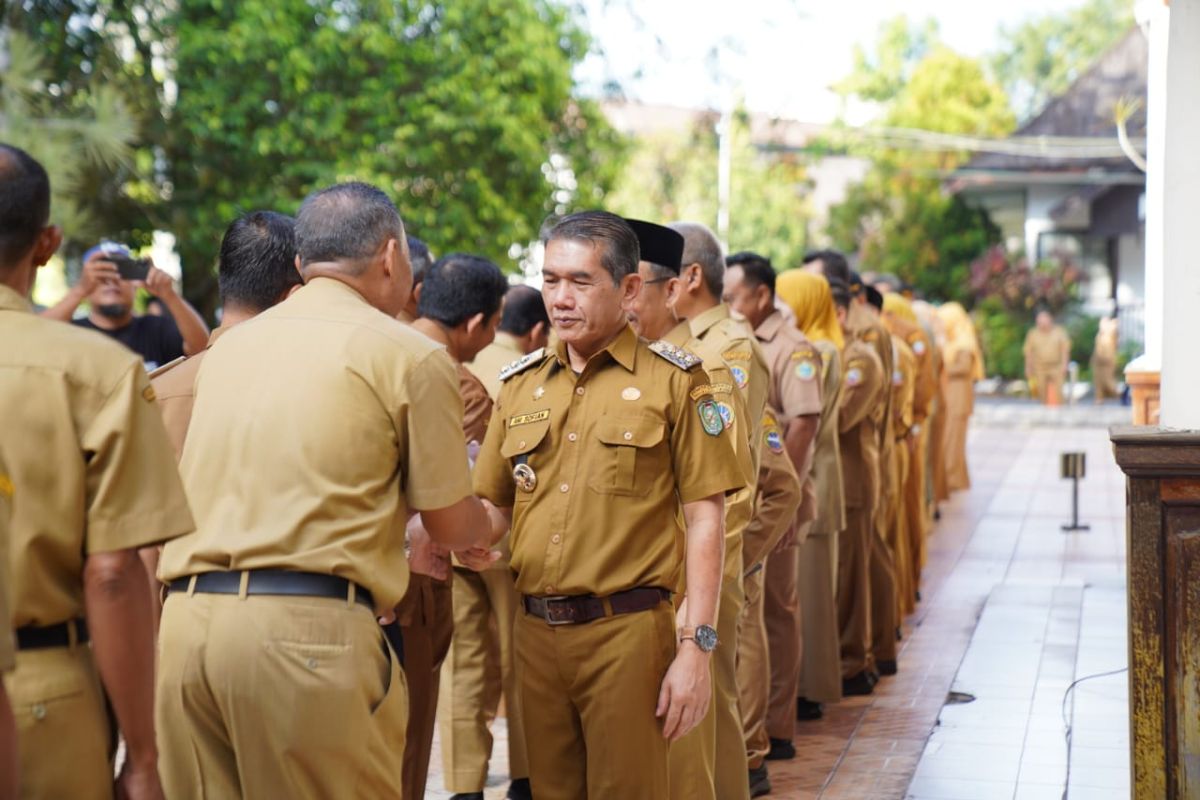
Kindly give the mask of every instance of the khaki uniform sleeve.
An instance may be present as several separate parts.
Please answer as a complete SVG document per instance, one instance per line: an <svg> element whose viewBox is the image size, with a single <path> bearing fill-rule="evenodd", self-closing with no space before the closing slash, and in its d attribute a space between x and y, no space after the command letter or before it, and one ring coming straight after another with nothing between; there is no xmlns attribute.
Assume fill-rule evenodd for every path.
<svg viewBox="0 0 1200 800"><path fill-rule="evenodd" d="M406 378L408 406L404 410L403 430L407 431L407 459L403 467L405 478L404 491L410 510L434 510L449 507L471 494L471 483L462 423L462 401L459 394L458 380L453 364L447 355L440 350L431 353L410 370Z"/></svg>
<svg viewBox="0 0 1200 800"><path fill-rule="evenodd" d="M471 373L462 367L460 375L460 390L464 408L463 430L466 441L483 442L492 413L493 403L484 385Z"/></svg>
<svg viewBox="0 0 1200 800"><path fill-rule="evenodd" d="M171 448L147 376L139 363L133 362L100 405L80 437L85 461L85 504L86 526L85 550L88 554L129 549L162 542L192 531L194 526Z"/></svg>
<svg viewBox="0 0 1200 800"><path fill-rule="evenodd" d="M745 531L743 550L743 571L748 572L767 557L793 524L803 498L802 485L786 452L775 447L770 439L765 439L759 476L755 515ZM764 437L770 437L772 428L780 438L782 433L772 421L763 425Z"/></svg>
<svg viewBox="0 0 1200 800"><path fill-rule="evenodd" d="M711 394L706 392L693 399L690 394L693 390L708 386L710 382L708 374L703 369L696 369L682 377L676 384L679 388L670 433L672 458L677 492L682 503L695 502L717 494L729 493L745 487L746 481L741 473L729 433L722 424L715 433L708 433L701 413L716 414L718 423L722 419Z"/></svg>
<svg viewBox="0 0 1200 800"><path fill-rule="evenodd" d="M855 349L847 352L847 360L843 371L840 407L839 412L839 431L844 432L855 427L877 410L881 400L882 390L886 385L884 381L883 369L877 356L867 349Z"/></svg>
<svg viewBox="0 0 1200 800"><path fill-rule="evenodd" d="M897 367L900 377L900 384L896 388L894 396L893 417L894 425L893 434L898 439L907 436L914 423L914 407L916 368L915 357L908 352L901 352Z"/></svg>
<svg viewBox="0 0 1200 800"><path fill-rule="evenodd" d="M917 376L914 390L913 413L915 423L920 424L929 416L937 388L937 380L934 367L934 359L932 349L923 331L919 331L909 335L908 342L917 360Z"/></svg>
<svg viewBox="0 0 1200 800"><path fill-rule="evenodd" d="M822 396L821 387L822 365L819 353L809 345L805 345L792 352L782 373L778 378L780 385L781 416L783 420L820 413L822 409Z"/></svg>
<svg viewBox="0 0 1200 800"><path fill-rule="evenodd" d="M507 384L502 384L486 434L477 457L472 475L475 493L479 496L487 499L497 506L503 508L511 507L515 500L515 489L510 466L500 452L505 433L505 416L503 410L504 399L508 390Z"/></svg>

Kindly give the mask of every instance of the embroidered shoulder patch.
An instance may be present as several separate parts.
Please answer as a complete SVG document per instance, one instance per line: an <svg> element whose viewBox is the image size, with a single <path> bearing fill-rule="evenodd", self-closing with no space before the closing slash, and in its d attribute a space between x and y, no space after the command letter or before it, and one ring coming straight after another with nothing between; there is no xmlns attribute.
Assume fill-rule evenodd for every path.
<svg viewBox="0 0 1200 800"><path fill-rule="evenodd" d="M545 359L548 354L546 348L540 348L526 355L519 359L512 362L501 370L499 375L499 379L502 383L515 376L540 363Z"/></svg>
<svg viewBox="0 0 1200 800"><path fill-rule="evenodd" d="M648 344L651 351L683 370L688 371L694 370L702 364L702 358L683 348L678 347L663 340L659 340Z"/></svg>

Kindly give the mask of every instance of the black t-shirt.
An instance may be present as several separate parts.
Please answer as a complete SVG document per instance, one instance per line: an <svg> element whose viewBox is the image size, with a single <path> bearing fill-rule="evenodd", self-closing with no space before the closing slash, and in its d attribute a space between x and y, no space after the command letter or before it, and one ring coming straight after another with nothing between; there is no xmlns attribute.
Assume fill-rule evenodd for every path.
<svg viewBox="0 0 1200 800"><path fill-rule="evenodd" d="M141 356L148 372L184 355L182 337L173 320L167 317L147 315L134 317L128 325L114 330L107 330L97 327L87 318L73 319L73 324L100 332L114 339Z"/></svg>

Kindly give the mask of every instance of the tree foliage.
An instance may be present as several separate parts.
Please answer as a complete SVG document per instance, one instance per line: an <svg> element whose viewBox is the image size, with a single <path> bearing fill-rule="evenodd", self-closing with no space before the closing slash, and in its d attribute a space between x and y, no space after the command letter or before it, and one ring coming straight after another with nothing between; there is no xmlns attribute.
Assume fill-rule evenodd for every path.
<svg viewBox="0 0 1200 800"><path fill-rule="evenodd" d="M995 74L1012 99L1017 115L1023 119L1032 116L1051 98L1061 93L1101 55L1133 26L1133 0L1086 0L1082 5L1064 12L1047 14L1030 19L1018 25L1001 29L999 46L991 61Z"/></svg>
<svg viewBox="0 0 1200 800"><path fill-rule="evenodd" d="M411 232L426 239L436 251L471 250L508 264L511 246L531 239L546 214L598 203L616 174L622 144L594 103L579 96L571 72L590 44L575 22L574 10L554 0L238 0L178 0L172 3L49 0L6 15L7 23L46 34L55 81L70 95L83 74L113 76L111 83L128 99L141 136L133 167L110 176L127 205L108 224L135 239L159 228L175 234L189 298L210 312L216 302L212 265L221 232L238 213L263 207L293 212L307 191L335 181L353 178L374 182L393 195Z"/></svg>

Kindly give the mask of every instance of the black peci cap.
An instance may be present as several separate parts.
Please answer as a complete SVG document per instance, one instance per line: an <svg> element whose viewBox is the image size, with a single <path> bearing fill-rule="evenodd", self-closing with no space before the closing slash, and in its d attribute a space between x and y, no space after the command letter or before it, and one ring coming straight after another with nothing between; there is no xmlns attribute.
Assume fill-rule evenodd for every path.
<svg viewBox="0 0 1200 800"><path fill-rule="evenodd" d="M872 285L865 285L865 291L867 302L878 310L882 311L884 303L882 293Z"/></svg>
<svg viewBox="0 0 1200 800"><path fill-rule="evenodd" d="M671 228L640 220L626 219L627 223L632 227L638 238L641 255L641 259L669 269L678 274L680 270L685 241L682 235Z"/></svg>

